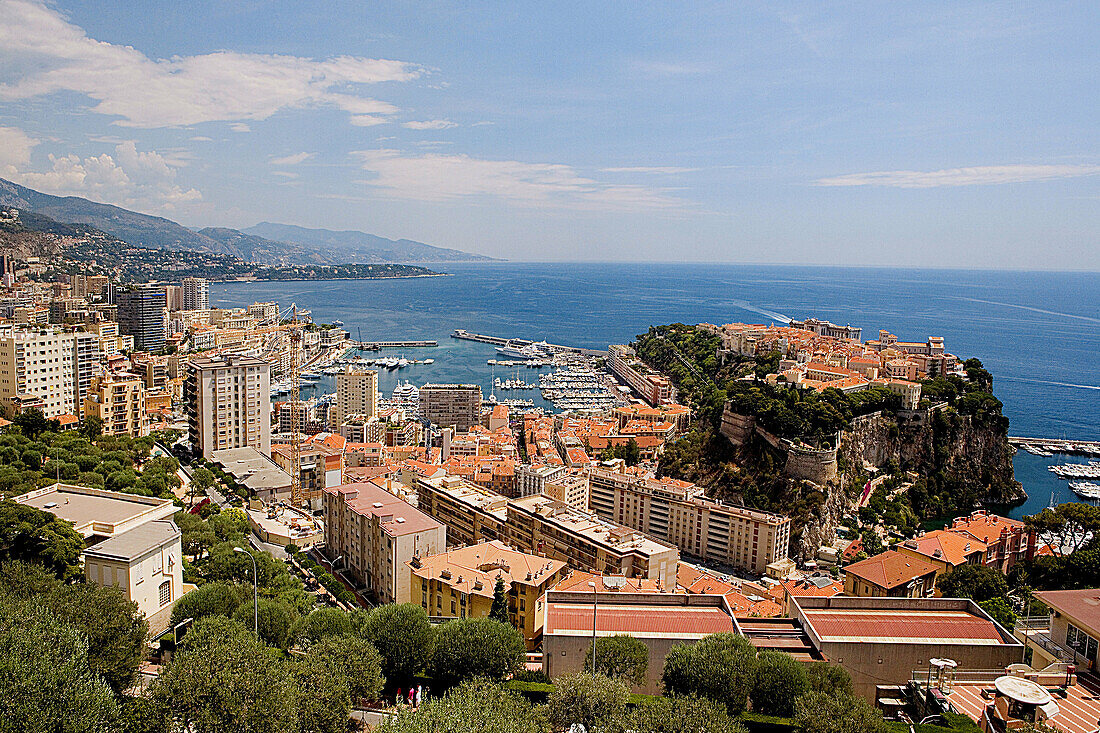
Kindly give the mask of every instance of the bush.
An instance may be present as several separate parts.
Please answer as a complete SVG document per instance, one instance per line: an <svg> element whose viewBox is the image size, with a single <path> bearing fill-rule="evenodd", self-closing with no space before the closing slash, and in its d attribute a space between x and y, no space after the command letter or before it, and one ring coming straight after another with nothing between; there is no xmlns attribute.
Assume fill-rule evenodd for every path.
<svg viewBox="0 0 1100 733"><path fill-rule="evenodd" d="M444 685L450 685L475 676L481 676L491 680L502 680L510 673L522 668L526 658L526 648L523 638L518 631L509 625L485 618L469 618L449 621L438 627L431 663L432 674Z"/></svg>
<svg viewBox="0 0 1100 733"><path fill-rule="evenodd" d="M583 672L559 676L555 681L555 685L547 700L549 718L552 726L558 730L564 730L577 723L582 723L588 731L622 717L625 711L630 692L626 684L619 680L602 675Z"/></svg>
<svg viewBox="0 0 1100 733"><path fill-rule="evenodd" d="M795 704L795 720L802 733L884 733L887 729L880 713L861 698L843 694L833 695L811 691L800 697Z"/></svg>
<svg viewBox="0 0 1100 733"><path fill-rule="evenodd" d="M349 634L353 632L353 626L347 613L339 609L327 608L315 610L308 615L298 620L291 629L289 643L293 645L308 646L330 636L340 636Z"/></svg>
<svg viewBox="0 0 1100 733"><path fill-rule="evenodd" d="M359 633L377 649L382 657L382 670L388 681L402 683L426 668L431 658L435 640L435 631L429 622L426 612L419 606L411 604L381 606L371 611L363 620Z"/></svg>
<svg viewBox="0 0 1100 733"><path fill-rule="evenodd" d="M172 611L171 623L176 624L188 618L198 619L216 615L229 617L236 611L244 594L243 588L222 582L207 583L177 599Z"/></svg>
<svg viewBox="0 0 1100 733"><path fill-rule="evenodd" d="M598 638L595 643L596 661L596 672L613 678L622 679L628 683L641 686L645 683L648 676L649 652L645 643L629 635L615 635ZM585 669L592 669L592 647L588 647L585 661Z"/></svg>
<svg viewBox="0 0 1100 733"><path fill-rule="evenodd" d="M808 688L807 674L803 665L788 654L772 651L764 651L757 657L757 666L750 697L754 711L770 715L790 717L794 712L795 699L805 693Z"/></svg>
<svg viewBox="0 0 1100 733"><path fill-rule="evenodd" d="M738 715L745 709L756 671L756 651L746 639L727 633L710 635L694 644L673 645L666 658L663 673L663 682L667 694L695 695L724 703L731 715Z"/></svg>
<svg viewBox="0 0 1100 733"><path fill-rule="evenodd" d="M813 662L805 665L809 690L824 693L835 696L841 694L852 695L852 683L851 678L847 671L841 667L825 662Z"/></svg>

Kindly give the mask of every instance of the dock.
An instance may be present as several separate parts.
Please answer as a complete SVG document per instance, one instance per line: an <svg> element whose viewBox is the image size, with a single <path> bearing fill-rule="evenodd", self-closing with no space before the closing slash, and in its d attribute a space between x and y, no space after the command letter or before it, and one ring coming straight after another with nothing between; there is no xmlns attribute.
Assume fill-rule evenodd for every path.
<svg viewBox="0 0 1100 733"><path fill-rule="evenodd" d="M1008 436L1008 442L1015 447L1027 449L1031 448L1070 455L1089 455L1093 456L1100 455L1100 441L1048 438L1042 438L1018 436Z"/></svg>
<svg viewBox="0 0 1100 733"><path fill-rule="evenodd" d="M434 340L381 341L364 341L360 342L352 340L348 342L355 348L362 350L376 350L382 348L407 348L438 347L438 342Z"/></svg>
<svg viewBox="0 0 1100 733"><path fill-rule="evenodd" d="M528 346L536 342L530 340L517 338L506 338L469 332L463 329L456 329L452 334L452 338L474 341L491 344L498 346L503 346L510 343L518 347ZM571 346L552 344L547 343L546 347L555 352L562 352L579 354L587 356L606 356L608 351Z"/></svg>

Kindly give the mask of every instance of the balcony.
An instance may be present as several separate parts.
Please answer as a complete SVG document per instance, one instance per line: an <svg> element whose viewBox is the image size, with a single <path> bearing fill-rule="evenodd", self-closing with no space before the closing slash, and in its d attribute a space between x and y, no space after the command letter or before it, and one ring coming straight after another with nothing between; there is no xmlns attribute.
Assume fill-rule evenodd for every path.
<svg viewBox="0 0 1100 733"><path fill-rule="evenodd" d="M1085 655L1053 639L1050 634L1051 630L1051 625L1049 617L1027 618L1018 619L1014 628L1014 637L1023 640L1025 644L1039 648L1059 661L1069 664L1074 664L1079 669L1091 668L1093 664Z"/></svg>

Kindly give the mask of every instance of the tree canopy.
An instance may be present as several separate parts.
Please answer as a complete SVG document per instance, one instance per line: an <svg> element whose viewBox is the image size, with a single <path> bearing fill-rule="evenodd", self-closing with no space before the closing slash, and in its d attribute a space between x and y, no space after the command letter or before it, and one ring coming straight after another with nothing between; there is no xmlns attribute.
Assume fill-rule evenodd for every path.
<svg viewBox="0 0 1100 733"><path fill-rule="evenodd" d="M523 638L517 630L510 625L486 618L468 618L449 621L438 627L431 662L432 675L443 684L453 684L475 676L481 676L491 680L501 680L508 674L522 668L526 657L526 648Z"/></svg>
<svg viewBox="0 0 1100 733"><path fill-rule="evenodd" d="M667 694L696 695L724 703L731 715L739 715L746 707L756 668L756 651L748 641L742 637L727 633L707 636L695 644L682 644L673 646L666 657L663 672L663 682Z"/></svg>
<svg viewBox="0 0 1100 733"><path fill-rule="evenodd" d="M613 635L599 638L595 641L596 657L595 671L612 678L625 680L628 684L643 685L648 678L649 650L645 643L629 635ZM585 669L592 669L592 650L590 646L586 652Z"/></svg>

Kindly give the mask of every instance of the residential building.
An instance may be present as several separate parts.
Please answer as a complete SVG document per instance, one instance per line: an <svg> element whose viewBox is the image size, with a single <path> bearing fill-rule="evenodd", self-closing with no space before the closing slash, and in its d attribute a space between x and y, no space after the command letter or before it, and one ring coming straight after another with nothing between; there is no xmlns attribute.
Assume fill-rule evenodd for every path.
<svg viewBox="0 0 1100 733"><path fill-rule="evenodd" d="M582 475L562 475L546 483L542 493L581 511L588 511L590 506L589 497L590 484L588 478Z"/></svg>
<svg viewBox="0 0 1100 733"><path fill-rule="evenodd" d="M497 578L503 580L511 623L524 635L528 649L534 649L541 636L543 618L537 611L538 601L548 589L554 587L567 571L564 562L518 551L499 541L490 541L431 555L415 557L408 563L411 574L412 603L421 606L433 618L488 618L493 604Z"/></svg>
<svg viewBox="0 0 1100 733"><path fill-rule="evenodd" d="M544 464L540 465L521 465L516 467L515 472L517 496L530 496L545 493L546 484L566 474L568 469L563 465L553 465Z"/></svg>
<svg viewBox="0 0 1100 733"><path fill-rule="evenodd" d="M672 479L657 479L598 468L589 469L589 508L603 518L642 531L648 535L676 546L687 555L744 569L762 575L769 564L787 557L791 526L789 517L726 504L706 498L702 487Z"/></svg>
<svg viewBox="0 0 1100 733"><path fill-rule="evenodd" d="M480 386L469 384L427 384L419 389L419 409L421 418L439 427L453 427L458 433L467 431L474 425L479 424L482 395Z"/></svg>
<svg viewBox="0 0 1100 733"><path fill-rule="evenodd" d="M377 371L346 366L344 370L336 375L336 398L330 417L330 426L337 431L350 415L364 416L368 420L378 415L378 375Z"/></svg>
<svg viewBox="0 0 1100 733"><path fill-rule="evenodd" d="M115 294L115 302L118 306L118 321L121 334L133 336L135 348L142 351L159 352L164 348L168 323L165 288L151 285L141 285L127 291L120 291Z"/></svg>
<svg viewBox="0 0 1100 733"><path fill-rule="evenodd" d="M1034 598L1042 602L1050 611L1050 615L1042 619L1020 619L1017 625L1017 634L1026 633L1025 640L1032 657L1031 666L1037 670L1053 663L1070 663L1080 668L1096 670L1100 645L1100 589L1090 589L1047 591L1037 591L1033 593Z"/></svg>
<svg viewBox="0 0 1100 733"><path fill-rule="evenodd" d="M325 543L325 551L335 566L382 603L408 603L412 600L411 577L407 564L416 556L430 556L446 550L447 531L444 525L373 483L366 482L327 488L323 490Z"/></svg>
<svg viewBox="0 0 1100 733"><path fill-rule="evenodd" d="M149 621L151 631L155 632L167 627L174 602L186 591L183 580L182 533L171 519L161 519L147 522L135 528L105 540L85 550L83 554L86 579L101 585L113 585L122 589L127 599L135 603L140 611Z"/></svg>
<svg viewBox="0 0 1100 733"><path fill-rule="evenodd" d="M679 552L675 546L648 536L639 531L610 522L546 496L531 496L512 500L506 504L506 526L508 542L514 547L565 561L573 568L598 574L648 578L656 581L661 589L675 589Z"/></svg>
<svg viewBox="0 0 1100 733"><path fill-rule="evenodd" d="M182 280L182 311L205 311L209 309L209 283L205 278L195 277L187 277Z"/></svg>
<svg viewBox="0 0 1100 733"><path fill-rule="evenodd" d="M83 415L83 399L87 395L98 366L98 348L96 335L81 331L73 332L47 327L27 329L19 328L7 329L0 333L0 403L8 414L16 413L20 406L33 404L41 408L46 417L53 418L63 414Z"/></svg>
<svg viewBox="0 0 1100 733"><path fill-rule="evenodd" d="M952 532L970 537L986 545L986 555L982 564L1000 569L1004 573L1008 572L1019 562L1031 559L1036 551L1036 534L1021 521L995 515L983 510L978 510L966 517L955 518L948 529Z"/></svg>
<svg viewBox="0 0 1100 733"><path fill-rule="evenodd" d="M642 592L631 593L549 590L544 597L540 611L543 616L542 627L543 671L552 679L567 674L584 671L586 659L595 636L629 635L642 641L648 649L648 670L644 684L634 686L634 691L649 694L661 694L661 677L665 659L673 645L694 643L709 635L717 633L739 634L740 630L723 596L703 594L694 595Z"/></svg>
<svg viewBox="0 0 1100 733"><path fill-rule="evenodd" d="M448 540L453 544L471 545L486 541L507 539L508 498L489 489L478 486L455 476L427 476L418 474L415 479L418 499L417 505L423 511L447 526Z"/></svg>
<svg viewBox="0 0 1100 733"><path fill-rule="evenodd" d="M121 534L150 521L170 518L177 512L173 500L57 483L16 497L12 501L52 513L62 519L71 522L75 530L85 538L87 545Z"/></svg>
<svg viewBox="0 0 1100 733"><path fill-rule="evenodd" d="M213 451L251 446L266 454L271 453L270 420L270 363L254 357L231 354L230 355L194 358L187 363L187 376L184 383L184 399L187 404L192 451L208 457Z"/></svg>
<svg viewBox="0 0 1100 733"><path fill-rule="evenodd" d="M937 567L924 559L915 557L893 550L887 551L845 567L845 593L850 596L869 597L924 598L934 596Z"/></svg>
<svg viewBox="0 0 1100 733"><path fill-rule="evenodd" d="M637 358L635 351L627 345L613 345L608 348L607 367L617 376L650 404L654 406L675 401L675 388L667 378L651 370Z"/></svg>
<svg viewBox="0 0 1100 733"><path fill-rule="evenodd" d="M141 379L135 375L124 373L110 373L97 378L93 383L89 395L83 399L83 409L85 417L97 417L102 421L103 433L107 435L128 435L132 437L139 437L147 433L146 416L145 387Z"/></svg>
<svg viewBox="0 0 1100 733"><path fill-rule="evenodd" d="M936 530L904 541L894 546L898 552L930 563L936 567L938 574L942 575L950 572L963 565L976 565L984 563L987 548L985 544L971 537L945 530Z"/></svg>

